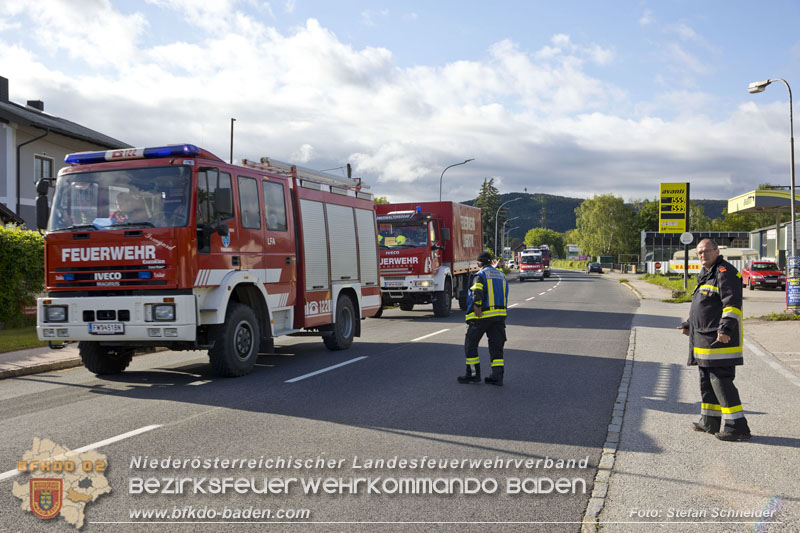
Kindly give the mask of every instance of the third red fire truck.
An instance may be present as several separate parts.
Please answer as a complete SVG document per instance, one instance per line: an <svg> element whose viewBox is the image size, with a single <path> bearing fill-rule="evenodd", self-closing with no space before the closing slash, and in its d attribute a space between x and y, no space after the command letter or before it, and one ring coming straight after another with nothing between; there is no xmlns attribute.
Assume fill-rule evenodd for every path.
<svg viewBox="0 0 800 533"><path fill-rule="evenodd" d="M47 296L38 300L38 333L40 340L56 342L77 341L84 366L99 375L124 371L136 349L159 346L174 349L208 349L212 368L220 375L237 376L251 372L259 352L271 351L274 337L293 334L320 335L329 350L346 349L360 332L360 319L377 313L381 307L376 226L372 195L364 191L359 180L347 179L271 160L231 165L199 147L188 144L70 154L56 181L51 211L47 205L48 182L39 182L37 208L40 227L47 225L45 256Z"/></svg>

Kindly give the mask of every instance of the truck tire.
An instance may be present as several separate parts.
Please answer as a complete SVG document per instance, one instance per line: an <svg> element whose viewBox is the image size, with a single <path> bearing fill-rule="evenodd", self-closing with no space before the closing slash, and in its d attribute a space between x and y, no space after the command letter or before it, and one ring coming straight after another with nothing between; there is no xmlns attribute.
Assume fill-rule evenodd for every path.
<svg viewBox="0 0 800 533"><path fill-rule="evenodd" d="M399 305L400 309L404 311L412 311L414 307L414 303L407 303L401 302Z"/></svg>
<svg viewBox="0 0 800 533"><path fill-rule="evenodd" d="M90 371L97 375L104 375L117 374L123 372L129 365L133 357L134 349L130 348L116 347L105 347L96 342L83 341L78 344L79 352L83 365Z"/></svg>
<svg viewBox="0 0 800 533"><path fill-rule="evenodd" d="M381 306L377 312L371 317L373 318L381 318L383 313L383 306Z"/></svg>
<svg viewBox="0 0 800 533"><path fill-rule="evenodd" d="M467 301L468 297L465 295L461 296L459 296L458 301L459 306L460 310L464 311L467 310Z"/></svg>
<svg viewBox="0 0 800 533"><path fill-rule="evenodd" d="M225 377L236 377L245 375L252 371L258 357L260 333L259 324L255 313L250 307L233 301L228 307L224 323L211 328L209 338L215 341L213 347L208 351L211 365L217 375Z"/></svg>
<svg viewBox="0 0 800 533"><path fill-rule="evenodd" d="M343 350L349 348L353 341L355 330L355 313L352 301L348 296L341 295L338 300L336 310L336 319L333 328L333 334L328 336L323 337L323 342L328 349L334 351Z"/></svg>
<svg viewBox="0 0 800 533"><path fill-rule="evenodd" d="M450 279L446 279L444 290L435 293L435 298L433 304L433 309L435 317L447 317L451 314L452 296L452 291Z"/></svg>

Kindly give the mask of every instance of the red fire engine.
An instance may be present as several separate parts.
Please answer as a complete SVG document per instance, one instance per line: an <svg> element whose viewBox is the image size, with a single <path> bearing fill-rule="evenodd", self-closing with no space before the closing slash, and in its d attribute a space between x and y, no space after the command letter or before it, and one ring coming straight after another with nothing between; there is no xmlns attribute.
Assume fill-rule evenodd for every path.
<svg viewBox="0 0 800 533"><path fill-rule="evenodd" d="M39 299L37 332L40 340L56 342L77 341L84 365L97 375L124 371L137 348L208 349L212 367L219 375L238 376L251 372L259 352L270 352L277 335L320 335L330 350L346 349L360 333L360 319L380 311L377 238L372 194L364 192L360 180L347 179L267 159L259 163L244 160L241 166L228 164L207 151L189 144L71 154L57 177L51 211L47 206L48 182L38 184L37 216L40 227L47 226L45 256L47 297Z"/></svg>
<svg viewBox="0 0 800 533"><path fill-rule="evenodd" d="M479 208L452 202L422 202L416 203L377 204L376 208L379 227L381 284L383 305L399 304L402 310L412 310L415 304L433 303L434 316L449 317L453 297L457 298L461 309L466 309L468 292L472 275L479 270L477 257L482 250L481 212Z"/></svg>

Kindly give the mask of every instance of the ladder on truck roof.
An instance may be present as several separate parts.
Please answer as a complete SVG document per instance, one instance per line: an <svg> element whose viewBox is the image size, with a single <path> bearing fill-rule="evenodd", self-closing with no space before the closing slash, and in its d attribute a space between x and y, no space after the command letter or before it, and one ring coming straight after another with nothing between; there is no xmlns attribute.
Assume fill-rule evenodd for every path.
<svg viewBox="0 0 800 533"><path fill-rule="evenodd" d="M323 172L298 166L290 163L283 162L267 157L261 157L261 163L245 159L241 159L242 166L256 169L301 179L318 183L351 189L358 191L365 189L369 189L369 187L363 184L360 178L350 179L337 176Z"/></svg>

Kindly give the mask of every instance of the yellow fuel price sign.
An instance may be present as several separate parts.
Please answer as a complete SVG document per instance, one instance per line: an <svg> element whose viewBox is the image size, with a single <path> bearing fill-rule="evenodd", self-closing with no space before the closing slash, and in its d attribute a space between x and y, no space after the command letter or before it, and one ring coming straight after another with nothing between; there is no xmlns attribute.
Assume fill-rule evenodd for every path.
<svg viewBox="0 0 800 533"><path fill-rule="evenodd" d="M683 233L689 230L689 183L660 183L659 222L659 232L664 233Z"/></svg>

